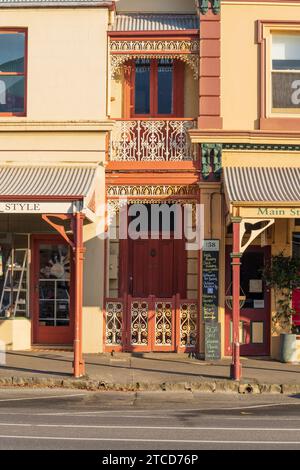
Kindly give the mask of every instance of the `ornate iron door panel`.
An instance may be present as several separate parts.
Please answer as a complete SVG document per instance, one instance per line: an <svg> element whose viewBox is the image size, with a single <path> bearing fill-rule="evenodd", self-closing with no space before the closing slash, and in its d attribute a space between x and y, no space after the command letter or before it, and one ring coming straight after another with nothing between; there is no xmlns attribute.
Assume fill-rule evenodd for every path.
<svg viewBox="0 0 300 470"><path fill-rule="evenodd" d="M149 322L148 320L149 304L147 301L133 300L131 304L131 346L148 346L149 336Z"/></svg>
<svg viewBox="0 0 300 470"><path fill-rule="evenodd" d="M173 319L173 307L172 302L156 302L155 305L155 346L172 346Z"/></svg>
<svg viewBox="0 0 300 470"><path fill-rule="evenodd" d="M113 346L113 345L117 346L121 345L122 341L122 332L123 310L123 306L122 302L116 301L110 301L106 303L106 345Z"/></svg>
<svg viewBox="0 0 300 470"><path fill-rule="evenodd" d="M195 347L197 339L197 303L189 303L187 302L180 305L180 347L191 348Z"/></svg>

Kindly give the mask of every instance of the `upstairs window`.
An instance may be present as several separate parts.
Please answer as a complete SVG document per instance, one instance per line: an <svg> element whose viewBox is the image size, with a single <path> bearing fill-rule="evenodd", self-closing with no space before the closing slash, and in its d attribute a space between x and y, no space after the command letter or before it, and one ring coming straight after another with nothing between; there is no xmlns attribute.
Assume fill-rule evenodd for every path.
<svg viewBox="0 0 300 470"><path fill-rule="evenodd" d="M272 34L272 112L277 113L300 113L300 34Z"/></svg>
<svg viewBox="0 0 300 470"><path fill-rule="evenodd" d="M133 65L132 84L131 117L183 117L183 97L184 83L183 64L178 61L163 58L161 59L137 59Z"/></svg>
<svg viewBox="0 0 300 470"><path fill-rule="evenodd" d="M25 32L11 31L0 31L0 115L25 115L25 83L26 75L25 52L26 36Z"/></svg>

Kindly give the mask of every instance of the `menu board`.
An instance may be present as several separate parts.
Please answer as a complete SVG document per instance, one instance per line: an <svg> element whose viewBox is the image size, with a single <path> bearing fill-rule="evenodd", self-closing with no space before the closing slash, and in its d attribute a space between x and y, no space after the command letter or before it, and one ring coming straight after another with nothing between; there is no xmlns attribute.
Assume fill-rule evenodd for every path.
<svg viewBox="0 0 300 470"><path fill-rule="evenodd" d="M205 325L205 360L219 360L221 357L221 327L220 323L212 322L206 322Z"/></svg>
<svg viewBox="0 0 300 470"><path fill-rule="evenodd" d="M202 277L203 281L202 288L202 314L204 322L210 321L214 322L218 322L218 307L219 295L218 291L219 287L219 240L205 240L204 242L202 254Z"/></svg>

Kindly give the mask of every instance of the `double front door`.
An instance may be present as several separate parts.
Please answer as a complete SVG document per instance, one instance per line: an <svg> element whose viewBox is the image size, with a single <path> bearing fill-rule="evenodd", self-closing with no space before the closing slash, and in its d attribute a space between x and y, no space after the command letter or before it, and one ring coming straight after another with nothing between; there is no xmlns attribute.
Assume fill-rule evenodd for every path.
<svg viewBox="0 0 300 470"><path fill-rule="evenodd" d="M31 288L33 309L33 342L40 344L71 344L74 336L73 332L74 328L72 305L72 264L70 254L70 247L60 237L35 237L33 240L32 251L33 257L32 284Z"/></svg>
<svg viewBox="0 0 300 470"><path fill-rule="evenodd" d="M248 356L270 355L270 319L271 315L270 310L270 291L262 279L262 271L266 264L270 258L270 247L249 246L241 258L240 295L240 313L239 338L241 355ZM226 299L226 307L225 342L226 354L231 355L232 331L232 270L230 254L231 247L227 248L226 264L227 268L226 279L227 290Z"/></svg>
<svg viewBox="0 0 300 470"><path fill-rule="evenodd" d="M163 239L160 235L159 239L147 239L129 240L128 251L128 289L126 322L127 338L127 349L133 351L175 351L175 296L179 294L182 299L186 299L186 252L183 240Z"/></svg>

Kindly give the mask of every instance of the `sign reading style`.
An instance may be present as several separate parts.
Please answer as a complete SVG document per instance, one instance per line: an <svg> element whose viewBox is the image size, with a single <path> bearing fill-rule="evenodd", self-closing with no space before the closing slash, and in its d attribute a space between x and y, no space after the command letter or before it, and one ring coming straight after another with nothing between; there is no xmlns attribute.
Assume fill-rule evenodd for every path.
<svg viewBox="0 0 300 470"><path fill-rule="evenodd" d="M68 201L66 202L29 202L24 201L20 202L15 201L13 202L0 202L0 213L17 214L42 214L47 213L62 214L73 213L74 206L73 202Z"/></svg>
<svg viewBox="0 0 300 470"><path fill-rule="evenodd" d="M219 287L219 240L205 240L203 245L202 258L203 281L202 288L202 302L203 322L211 321L218 322L218 303L219 297L218 293Z"/></svg>

